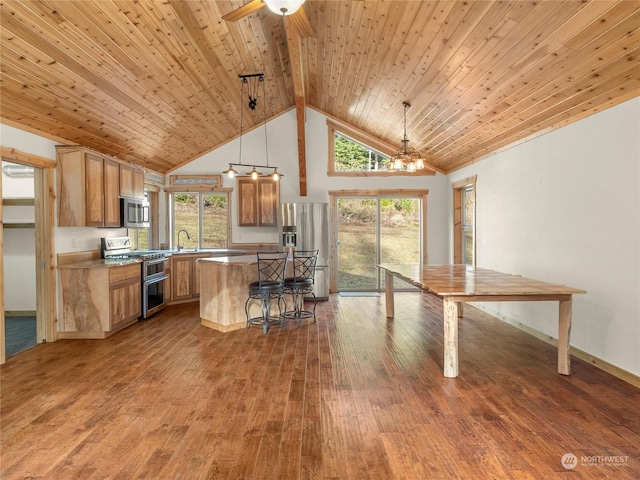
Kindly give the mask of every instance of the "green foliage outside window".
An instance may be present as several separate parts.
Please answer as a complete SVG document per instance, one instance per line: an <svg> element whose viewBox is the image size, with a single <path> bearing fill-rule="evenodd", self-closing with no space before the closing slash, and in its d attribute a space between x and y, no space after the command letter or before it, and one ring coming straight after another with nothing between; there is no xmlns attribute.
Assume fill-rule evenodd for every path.
<svg viewBox="0 0 640 480"><path fill-rule="evenodd" d="M407 224L419 225L420 217L420 202L414 198L382 198L379 200L380 210L380 216L381 224L385 226L397 225L399 220ZM377 201L375 198L369 199L359 199L358 201L348 198L338 199L338 208L341 224L369 224L375 222L377 211Z"/></svg>
<svg viewBox="0 0 640 480"><path fill-rule="evenodd" d="M334 149L335 171L352 172L383 171L388 170L387 165L391 162L389 157L337 132L334 134Z"/></svg>

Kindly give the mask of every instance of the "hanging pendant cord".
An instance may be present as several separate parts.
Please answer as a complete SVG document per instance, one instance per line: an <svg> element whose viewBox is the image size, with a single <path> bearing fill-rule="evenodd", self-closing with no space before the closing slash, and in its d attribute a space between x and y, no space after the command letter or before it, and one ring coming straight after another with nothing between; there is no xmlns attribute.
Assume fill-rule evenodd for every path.
<svg viewBox="0 0 640 480"><path fill-rule="evenodd" d="M269 161L268 144L267 129L266 108L266 104L265 83L262 75L259 80L262 84L263 96L263 107L264 129L265 140L266 156L266 164L269 168Z"/></svg>
<svg viewBox="0 0 640 480"><path fill-rule="evenodd" d="M242 143L243 121L243 113L242 100L240 103L240 127L239 150L239 164L242 165ZM242 79L241 94L241 98L244 98L244 87L246 82L247 84L247 80L244 78Z"/></svg>
<svg viewBox="0 0 640 480"><path fill-rule="evenodd" d="M404 104L404 135L403 148L405 156L407 152L407 147L408 141L407 137L406 120L406 113L408 105L405 101Z"/></svg>

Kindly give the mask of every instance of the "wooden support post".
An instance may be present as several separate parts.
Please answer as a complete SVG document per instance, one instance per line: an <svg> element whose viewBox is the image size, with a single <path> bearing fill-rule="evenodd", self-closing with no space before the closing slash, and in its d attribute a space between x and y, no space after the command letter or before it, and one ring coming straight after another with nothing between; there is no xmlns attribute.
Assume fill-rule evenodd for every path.
<svg viewBox="0 0 640 480"><path fill-rule="evenodd" d="M444 376L450 378L454 378L458 376L458 319L457 304L451 297L444 297L443 301L444 319Z"/></svg>
<svg viewBox="0 0 640 480"><path fill-rule="evenodd" d="M387 318L394 318L394 287L393 283L394 277L390 274L388 270L385 270L385 282L386 290L385 294L386 306L386 314Z"/></svg>
<svg viewBox="0 0 640 480"><path fill-rule="evenodd" d="M456 303L457 307L457 312L458 310L457 316L458 318L462 318L463 316L463 310L464 312L463 305L464 305L463 302L458 302Z"/></svg>
<svg viewBox="0 0 640 480"><path fill-rule="evenodd" d="M558 373L565 375L570 375L571 370L570 349L570 337L572 310L572 296L569 294L568 299L560 300L559 303L559 320L558 343Z"/></svg>

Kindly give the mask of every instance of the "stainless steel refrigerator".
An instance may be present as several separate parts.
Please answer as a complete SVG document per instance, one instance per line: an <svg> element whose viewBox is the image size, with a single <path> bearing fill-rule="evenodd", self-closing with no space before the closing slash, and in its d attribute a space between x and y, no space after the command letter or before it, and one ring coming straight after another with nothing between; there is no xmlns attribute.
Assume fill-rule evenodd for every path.
<svg viewBox="0 0 640 480"><path fill-rule="evenodd" d="M278 223L282 233L280 244L281 251L287 248L295 248L295 250L319 250L318 255L314 285L314 294L318 300L327 300L329 295L329 216L328 203L282 203L280 206ZM290 228L284 227L295 227L295 232ZM295 233L293 239L291 233Z"/></svg>

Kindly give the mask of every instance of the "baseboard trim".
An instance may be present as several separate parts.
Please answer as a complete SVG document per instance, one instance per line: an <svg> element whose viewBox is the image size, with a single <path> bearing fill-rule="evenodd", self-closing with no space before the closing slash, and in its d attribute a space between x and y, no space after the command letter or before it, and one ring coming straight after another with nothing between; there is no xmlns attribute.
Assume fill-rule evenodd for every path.
<svg viewBox="0 0 640 480"><path fill-rule="evenodd" d="M570 350L571 355L593 365L598 368L630 384L640 388L640 376L636 375L575 347L571 345ZM517 328L532 336L541 340L548 344L558 347L557 339L541 332L529 326L494 312L481 305L466 305L488 314L501 321Z"/></svg>
<svg viewBox="0 0 640 480"><path fill-rule="evenodd" d="M224 333L241 329L246 327L246 321L232 324L228 325L223 325L212 322L212 321L201 318L201 325L214 330Z"/></svg>
<svg viewBox="0 0 640 480"><path fill-rule="evenodd" d="M17 311L11 311L5 310L4 313L5 317L9 316L26 317L35 317L37 313L34 309L34 311L23 310Z"/></svg>

